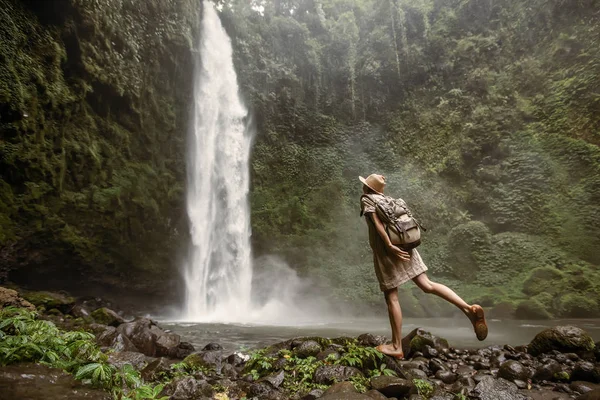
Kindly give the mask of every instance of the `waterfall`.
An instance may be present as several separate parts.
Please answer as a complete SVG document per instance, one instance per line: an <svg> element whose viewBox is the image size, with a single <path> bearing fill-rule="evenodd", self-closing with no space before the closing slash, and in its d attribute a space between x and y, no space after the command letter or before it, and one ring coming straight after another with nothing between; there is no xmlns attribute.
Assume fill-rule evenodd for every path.
<svg viewBox="0 0 600 400"><path fill-rule="evenodd" d="M245 121L248 111L240 99L236 73L233 67L231 42L212 3L205 0L198 52L195 53L194 100L193 121L189 136L187 169L188 175L187 208L191 232L191 248L183 270L186 287L186 296L182 319L193 321L234 321L243 317L250 311L252 271L250 244L249 179L249 158L252 135L246 127Z"/></svg>

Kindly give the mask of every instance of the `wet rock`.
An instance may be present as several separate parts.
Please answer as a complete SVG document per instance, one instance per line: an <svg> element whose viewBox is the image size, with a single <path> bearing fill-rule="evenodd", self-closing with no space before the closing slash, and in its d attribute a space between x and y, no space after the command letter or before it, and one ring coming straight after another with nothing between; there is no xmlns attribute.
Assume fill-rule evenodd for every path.
<svg viewBox="0 0 600 400"><path fill-rule="evenodd" d="M352 367L337 365L324 365L318 367L314 374L313 381L318 384L332 384L335 382L340 382L349 380L352 376L363 376L362 372L356 368Z"/></svg>
<svg viewBox="0 0 600 400"><path fill-rule="evenodd" d="M91 313L91 317L98 323L110 326L116 327L125 322L125 320L115 312L107 308L103 307L96 310Z"/></svg>
<svg viewBox="0 0 600 400"><path fill-rule="evenodd" d="M203 380L197 380L190 376L186 376L184 377L176 378L164 388L163 394L170 396L169 400L186 400L193 399L212 398L214 394L214 390L210 384Z"/></svg>
<svg viewBox="0 0 600 400"><path fill-rule="evenodd" d="M595 344L594 353L595 358L597 362L600 362L600 342L596 342Z"/></svg>
<svg viewBox="0 0 600 400"><path fill-rule="evenodd" d="M0 287L0 309L7 307L11 307L25 308L34 311L35 307L33 304L19 296L18 292L12 289Z"/></svg>
<svg viewBox="0 0 600 400"><path fill-rule="evenodd" d="M458 378L458 376L450 371L449 371L440 370L435 373L435 378L440 380L444 383L447 384L451 384L455 382Z"/></svg>
<svg viewBox="0 0 600 400"><path fill-rule="evenodd" d="M209 343L201 350L204 351L208 351L219 350L223 350L222 346L220 344L216 343Z"/></svg>
<svg viewBox="0 0 600 400"><path fill-rule="evenodd" d="M377 335L373 335L369 333L366 333L359 336L358 337L358 343L363 346L374 347L376 347L387 342L387 338L384 336Z"/></svg>
<svg viewBox="0 0 600 400"><path fill-rule="evenodd" d="M138 348L124 335L120 333L116 333L116 335L110 346L114 351L119 352L124 352L128 351L133 352L139 352Z"/></svg>
<svg viewBox="0 0 600 400"><path fill-rule="evenodd" d="M569 385L570 389L581 394L583 394L596 389L600 389L600 385L588 382L580 381L574 381Z"/></svg>
<svg viewBox="0 0 600 400"><path fill-rule="evenodd" d="M239 375L238 372L234 366L228 363L224 363L222 366L221 373L224 377L225 376L230 379L234 380L238 379Z"/></svg>
<svg viewBox="0 0 600 400"><path fill-rule="evenodd" d="M315 400L322 397L323 395L323 390L319 389L314 389L300 399L303 400Z"/></svg>
<svg viewBox="0 0 600 400"><path fill-rule="evenodd" d="M501 378L497 379L489 376L481 380L470 393L470 397L482 400L525 400L528 398L519 392L517 386L513 383Z"/></svg>
<svg viewBox="0 0 600 400"><path fill-rule="evenodd" d="M532 400L569 400L573 398L568 394L550 390L543 390L536 391L528 390L522 390L521 393L527 397Z"/></svg>
<svg viewBox="0 0 600 400"><path fill-rule="evenodd" d="M400 398L416 392L415 384L409 380L391 376L379 376L371 378L371 384L372 388L380 392L387 397L395 397Z"/></svg>
<svg viewBox="0 0 600 400"><path fill-rule="evenodd" d="M347 381L343 382L335 383L324 392L323 395L339 394L346 393L358 393L356 389L352 383Z"/></svg>
<svg viewBox="0 0 600 400"><path fill-rule="evenodd" d="M277 400L281 399L282 400L285 398L282 393L281 393L276 389L271 386L268 382L258 382L252 384L249 389L248 393L250 396L254 396L260 399L273 400Z"/></svg>
<svg viewBox="0 0 600 400"><path fill-rule="evenodd" d="M77 304L73 306L73 307L70 311L71 315L77 318L81 318L85 321L92 322L91 311L79 304Z"/></svg>
<svg viewBox="0 0 600 400"><path fill-rule="evenodd" d="M318 400L371 400L371 397L362 394L356 393L335 393L333 394L325 395Z"/></svg>
<svg viewBox="0 0 600 400"><path fill-rule="evenodd" d="M445 339L437 337L419 327L411 332L402 339L402 345L407 358L412 356L416 352L424 352L425 346L429 346L438 350L449 348L448 342Z"/></svg>
<svg viewBox="0 0 600 400"><path fill-rule="evenodd" d="M337 352L333 350L329 349L330 350L324 350L317 354L316 358L320 361L327 359L332 360L339 360L342 356Z"/></svg>
<svg viewBox="0 0 600 400"><path fill-rule="evenodd" d="M228 363L236 367L241 365L247 361L248 357L249 356L236 352L227 357L227 363Z"/></svg>
<svg viewBox="0 0 600 400"><path fill-rule="evenodd" d="M594 350L594 343L591 337L585 331L580 328L572 326L558 326L553 328L547 329L539 333L531 342L528 347L528 352L535 356L555 350L565 353L574 353L579 354L588 353Z"/></svg>
<svg viewBox="0 0 600 400"><path fill-rule="evenodd" d="M430 370L435 374L436 373L440 370L449 370L448 366L441 360L436 358L430 360L428 365Z"/></svg>
<svg viewBox="0 0 600 400"><path fill-rule="evenodd" d="M162 374L164 374L170 371L172 363L176 362L163 357L152 360L141 370L141 375L144 381L148 382L158 380Z"/></svg>
<svg viewBox="0 0 600 400"><path fill-rule="evenodd" d="M21 364L6 366L0 368L0 399L55 400L111 400L112 397L109 392L93 389L82 385L80 381L76 381L72 375L66 373L59 369L50 368L42 365L30 363L19 363Z"/></svg>
<svg viewBox="0 0 600 400"><path fill-rule="evenodd" d="M176 347L174 351L172 350L168 351L172 354L172 357L179 359L183 359L194 352L196 350L195 349L192 344L191 344L187 342L180 342L178 346Z"/></svg>
<svg viewBox="0 0 600 400"><path fill-rule="evenodd" d="M317 356L322 350L321 346L318 342L310 340L306 340L299 345L294 350L295 355L301 358L306 358L312 356Z"/></svg>
<svg viewBox="0 0 600 400"><path fill-rule="evenodd" d="M535 372L532 379L534 382L549 381L553 379L554 375L560 372L562 368L559 363L552 359L547 359Z"/></svg>
<svg viewBox="0 0 600 400"><path fill-rule="evenodd" d="M223 353L220 351L202 351L194 353L187 356L183 361L185 363L196 369L202 369L211 370L220 373L222 366Z"/></svg>
<svg viewBox="0 0 600 400"><path fill-rule="evenodd" d="M424 357L429 358L435 358L439 356L439 351L436 349L428 345L426 345L423 351L423 353Z"/></svg>
<svg viewBox="0 0 600 400"><path fill-rule="evenodd" d="M576 400L600 400L600 389L594 389L594 390L587 392L576 398Z"/></svg>
<svg viewBox="0 0 600 400"><path fill-rule="evenodd" d="M388 399L387 397L377 390L373 389L366 392L365 395L375 400L384 400Z"/></svg>
<svg viewBox="0 0 600 400"><path fill-rule="evenodd" d="M571 377L572 380L579 380L586 381L594 383L600 383L600 366L594 365L593 363L585 361L581 361L575 364Z"/></svg>
<svg viewBox="0 0 600 400"><path fill-rule="evenodd" d="M283 383L284 379L284 371L279 371L279 372L271 374L260 379L258 382L262 382L264 381L268 382L275 388L279 388L279 386Z"/></svg>
<svg viewBox="0 0 600 400"><path fill-rule="evenodd" d="M148 356L157 357L161 356L172 357L177 357L188 352L190 344L183 345L185 347L180 347L181 342L179 335L169 332L165 332L157 326L155 322L147 318L138 318L133 321L120 324L117 329L117 332L128 338L131 342L139 351Z"/></svg>
<svg viewBox="0 0 600 400"><path fill-rule="evenodd" d="M112 346L113 343L117 335L117 331L115 327L110 327L103 325L98 324L94 324L95 330L96 339L96 343L100 346L107 347Z"/></svg>
<svg viewBox="0 0 600 400"><path fill-rule="evenodd" d="M154 361L154 358L146 356L142 353L129 351L121 351L119 352L113 352L108 354L108 363L114 366L119 369L126 364L131 364L134 368L139 370L145 367L150 362Z"/></svg>
<svg viewBox="0 0 600 400"><path fill-rule="evenodd" d="M498 373L498 377L503 378L509 381L513 382L517 380L523 381L527 381L531 377L529 369L524 366L519 362L514 360L510 360L503 363L500 367Z"/></svg>

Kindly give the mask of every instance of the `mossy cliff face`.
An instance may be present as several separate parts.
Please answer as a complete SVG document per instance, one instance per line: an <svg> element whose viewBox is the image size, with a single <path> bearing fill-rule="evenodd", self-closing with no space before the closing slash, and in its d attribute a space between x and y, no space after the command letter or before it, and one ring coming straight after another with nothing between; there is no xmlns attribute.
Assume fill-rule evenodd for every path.
<svg viewBox="0 0 600 400"><path fill-rule="evenodd" d="M187 229L183 199L185 176L185 141L193 73L192 45L199 19L200 3L192 0L162 0L158 1L112 0L26 1L0 0L0 250L0 280L8 278L20 282L50 284L53 278L66 284L97 283L123 287L147 289L152 282L161 282L166 274L174 274L173 255L179 250Z"/></svg>

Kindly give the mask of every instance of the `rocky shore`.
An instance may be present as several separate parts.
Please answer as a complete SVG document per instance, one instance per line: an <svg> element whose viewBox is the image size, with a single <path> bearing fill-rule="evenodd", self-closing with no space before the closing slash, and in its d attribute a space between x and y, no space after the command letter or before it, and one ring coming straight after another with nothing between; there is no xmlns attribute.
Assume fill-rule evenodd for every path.
<svg viewBox="0 0 600 400"><path fill-rule="evenodd" d="M375 351L375 346L385 342L387 338L366 333L355 338L346 337L336 338L309 337L295 338L260 349L229 354L217 343L209 343L200 350L181 340L180 336L160 328L154 320L140 317L127 321L99 299L74 299L66 294L41 292L29 293L0 288L0 308L19 307L38 311L40 319L49 321L64 330L84 330L92 333L111 371L123 371L131 365L140 378L136 385L148 385L148 392L135 390L121 382L120 398L144 399L157 398L177 400L192 399L320 399L327 400L412 399L454 400L459 399L502 400L533 399L600 399L600 346L582 329L571 326L558 326L539 333L529 344L521 346L491 346L473 350L455 349L446 340L416 328L403 339L406 360L396 360ZM95 387L90 379L78 379L47 363L20 362L0 367L0 391L2 399L111 399L115 393ZM0 330L0 346L10 333ZM7 364L6 353L1 353L0 362Z"/></svg>

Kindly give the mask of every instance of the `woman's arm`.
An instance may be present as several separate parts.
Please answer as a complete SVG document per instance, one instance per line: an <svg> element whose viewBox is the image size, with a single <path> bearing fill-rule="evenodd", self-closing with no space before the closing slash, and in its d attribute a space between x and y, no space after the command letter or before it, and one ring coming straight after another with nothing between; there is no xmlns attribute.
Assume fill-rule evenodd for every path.
<svg viewBox="0 0 600 400"><path fill-rule="evenodd" d="M374 224L378 233L384 242L387 248L390 250L401 259L406 261L410 261L410 254L394 245L392 243L387 233L383 224L377 215L378 214L374 212L367 215L371 217Z"/></svg>

